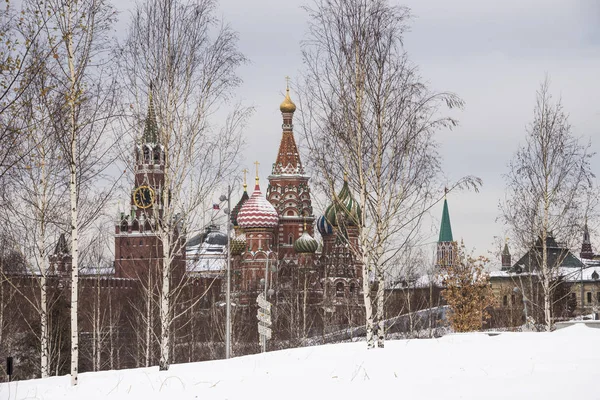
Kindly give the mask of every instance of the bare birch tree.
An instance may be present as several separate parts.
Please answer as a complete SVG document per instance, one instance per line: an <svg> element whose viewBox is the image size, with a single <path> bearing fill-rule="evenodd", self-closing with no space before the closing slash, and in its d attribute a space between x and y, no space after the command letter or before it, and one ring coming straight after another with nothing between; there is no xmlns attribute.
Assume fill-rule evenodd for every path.
<svg viewBox="0 0 600 400"><path fill-rule="evenodd" d="M19 136L19 148L23 151L13 164L10 178L4 182L9 189L3 195L4 204L0 212L0 218L14 236L20 238L24 253L29 263L30 274L34 277L39 289L38 295L32 297L22 293L24 297L39 314L39 322L40 332L35 332L40 342L40 367L41 377L47 377L50 373L50 352L49 310L52 306L48 298L49 258L67 221L61 216L66 215L65 170L52 121L52 114L56 112L55 104L62 102L61 97L51 89L58 83L46 66L45 54L49 50L34 38L27 38L31 40L27 62L32 64L23 68L22 79L28 82L27 86L5 115L9 114L13 131ZM31 24L37 22L35 15Z"/></svg>
<svg viewBox="0 0 600 400"><path fill-rule="evenodd" d="M500 205L501 217L510 229L514 243L523 248L531 248L532 263L535 267L530 272L538 276L543 292L543 306L546 329L551 331L553 324L553 293L560 281L559 276L559 268L567 254L566 251L555 257L549 257L548 241L550 237L558 238L565 243L566 248L574 248L581 236L581 224L587 212L588 196L594 176L591 171L590 160L593 155L589 143L582 144L580 138L574 135L566 113L560 100L554 101L551 95L548 77L537 91L533 120L527 128L525 143L515 154L509 164L509 171L505 176L507 187L505 198Z"/></svg>
<svg viewBox="0 0 600 400"><path fill-rule="evenodd" d="M251 110L239 106L226 117L220 128L211 123L211 117L231 99L240 81L236 74L236 68L245 62L245 58L237 49L237 34L215 17L216 3L212 0L188 1L166 0L150 0L137 6L134 12L128 36L122 47L120 61L134 111L139 116L145 112L148 89L152 83L159 144L164 147L165 162L163 187L158 206L153 208L150 217L161 222L153 229L161 243L162 252L159 256L161 262L159 306L160 328L160 370L168 369L171 355L172 322L184 313L174 311L174 301L181 282L173 280L175 263L185 250L183 236L190 228L198 225L202 211L202 205L217 186L227 180L237 167L236 156L242 144L241 130Z"/></svg>
<svg viewBox="0 0 600 400"><path fill-rule="evenodd" d="M346 171L350 187L357 195L357 203L363 211L359 221L350 221L360 227L358 248L352 249L363 264L363 288L368 348L384 346L384 298L385 272L390 262L418 230L421 217L440 197L434 195L434 183L440 168L434 132L456 126L456 119L438 115L442 107L461 108L463 101L452 93L436 92L427 88L403 47L403 37L410 16L407 8L389 5L385 0L318 0L306 9L310 17L308 35L302 50L305 69L301 103L301 120L307 146L310 150L309 161L322 175L327 190L335 200L334 185ZM456 185L478 187L478 178L468 177L459 181Z"/></svg>
<svg viewBox="0 0 600 400"><path fill-rule="evenodd" d="M101 162L106 150L106 135L109 125L112 102L110 86L114 80L104 73L107 61L105 56L109 46L108 32L116 14L106 0L50 0L40 2L27 0L27 13L49 17L45 19L33 19L39 24L40 34L33 38L42 49L49 49L52 56L47 58L44 67L57 83L49 90L57 94L53 112L49 116L49 121L62 154L62 159L68 172L70 208L68 228L72 260L71 281L71 383L77 385L78 359L78 323L77 318L79 254L80 230L96 216L104 202L102 197L93 199L90 195L95 180L107 165Z"/></svg>

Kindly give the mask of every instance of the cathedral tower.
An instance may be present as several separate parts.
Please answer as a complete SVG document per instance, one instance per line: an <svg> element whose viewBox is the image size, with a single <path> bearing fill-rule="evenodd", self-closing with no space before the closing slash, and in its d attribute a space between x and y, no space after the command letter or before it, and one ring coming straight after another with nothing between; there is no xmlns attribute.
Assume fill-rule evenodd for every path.
<svg viewBox="0 0 600 400"><path fill-rule="evenodd" d="M289 85L287 86L285 99L280 106L283 122L282 128L283 132L276 160L272 167L272 174L268 177L269 185L267 189L267 198L275 208L279 216L279 224L275 242L278 253L279 259L291 258L294 254L294 243L302 236L304 223L306 220L308 233L312 236L314 218L313 214L309 184L310 177L306 174L301 162L299 152L294 138L292 121L296 107L290 97Z"/></svg>
<svg viewBox="0 0 600 400"><path fill-rule="evenodd" d="M238 227L244 230L246 247L241 254L241 261L234 266L234 291L240 293L239 301L243 304L253 303L258 293L264 290L264 286L265 269L268 268L269 281L269 287L273 286L273 271L276 264L276 254L274 244L279 218L275 208L263 195L259 185L258 166L257 161L256 181L253 193L243 204L237 215Z"/></svg>
<svg viewBox="0 0 600 400"><path fill-rule="evenodd" d="M445 197L444 200L442 218L438 242L437 245L437 266L448 266L453 265L454 261L457 256L457 243L453 239L447 200Z"/></svg>

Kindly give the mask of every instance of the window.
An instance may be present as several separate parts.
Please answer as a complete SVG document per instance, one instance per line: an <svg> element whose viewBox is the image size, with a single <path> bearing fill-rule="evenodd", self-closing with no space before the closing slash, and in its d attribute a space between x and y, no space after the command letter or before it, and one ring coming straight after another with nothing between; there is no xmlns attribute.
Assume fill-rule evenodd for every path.
<svg viewBox="0 0 600 400"><path fill-rule="evenodd" d="M516 297L513 293L511 296L511 304L514 305L516 304Z"/></svg>
<svg viewBox="0 0 600 400"><path fill-rule="evenodd" d="M150 162L150 150L146 147L145 146L143 151L144 153L144 164L149 164Z"/></svg>
<svg viewBox="0 0 600 400"><path fill-rule="evenodd" d="M340 282L336 284L336 297L344 297L344 284L341 282Z"/></svg>
<svg viewBox="0 0 600 400"><path fill-rule="evenodd" d="M289 245L293 245L293 236L291 235L289 235L288 242Z"/></svg>
<svg viewBox="0 0 600 400"><path fill-rule="evenodd" d="M508 297L509 296L505 295L503 297L503 306L508 306Z"/></svg>
<svg viewBox="0 0 600 400"><path fill-rule="evenodd" d="M349 291L351 297L352 296L354 295L355 286L354 283L351 283L349 287Z"/></svg>
<svg viewBox="0 0 600 400"><path fill-rule="evenodd" d="M592 294L591 292L587 292L587 303L590 304L592 303Z"/></svg>
<svg viewBox="0 0 600 400"><path fill-rule="evenodd" d="M600 292L597 292L597 303L599 303L600 305Z"/></svg>

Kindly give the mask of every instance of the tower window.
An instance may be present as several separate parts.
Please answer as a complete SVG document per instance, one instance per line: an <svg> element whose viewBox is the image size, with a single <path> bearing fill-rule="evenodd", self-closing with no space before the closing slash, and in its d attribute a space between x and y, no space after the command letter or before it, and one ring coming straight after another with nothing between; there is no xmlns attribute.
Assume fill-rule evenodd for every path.
<svg viewBox="0 0 600 400"><path fill-rule="evenodd" d="M154 164L159 164L161 160L160 159L161 153L160 148L158 145L154 150L153 152Z"/></svg>
<svg viewBox="0 0 600 400"><path fill-rule="evenodd" d="M344 284L341 282L340 282L336 284L336 297L344 297Z"/></svg>
<svg viewBox="0 0 600 400"><path fill-rule="evenodd" d="M590 304L592 303L592 294L591 292L587 292L587 303Z"/></svg>
<svg viewBox="0 0 600 400"><path fill-rule="evenodd" d="M121 224L121 232L127 232L128 228L128 226L127 221L124 220Z"/></svg>
<svg viewBox="0 0 600 400"><path fill-rule="evenodd" d="M349 292L352 297L354 295L355 287L354 283L351 283L349 287Z"/></svg>
<svg viewBox="0 0 600 400"><path fill-rule="evenodd" d="M506 306L504 307L508 306L508 298L505 294L503 297L503 306Z"/></svg>
<svg viewBox="0 0 600 400"><path fill-rule="evenodd" d="M144 148L144 164L149 164L150 162L150 152L149 148L145 147Z"/></svg>
<svg viewBox="0 0 600 400"><path fill-rule="evenodd" d="M292 245L293 243L293 235L289 235L288 242L289 245Z"/></svg>

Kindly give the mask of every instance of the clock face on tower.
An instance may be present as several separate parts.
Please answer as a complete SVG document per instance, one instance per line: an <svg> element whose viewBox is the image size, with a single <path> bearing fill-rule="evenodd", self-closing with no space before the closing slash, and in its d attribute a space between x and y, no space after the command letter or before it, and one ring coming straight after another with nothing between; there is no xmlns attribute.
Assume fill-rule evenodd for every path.
<svg viewBox="0 0 600 400"><path fill-rule="evenodd" d="M144 185L145 186L140 186L136 188L133 194L133 199L134 203L138 208L145 209L151 207L154 201L154 190L148 186Z"/></svg>

